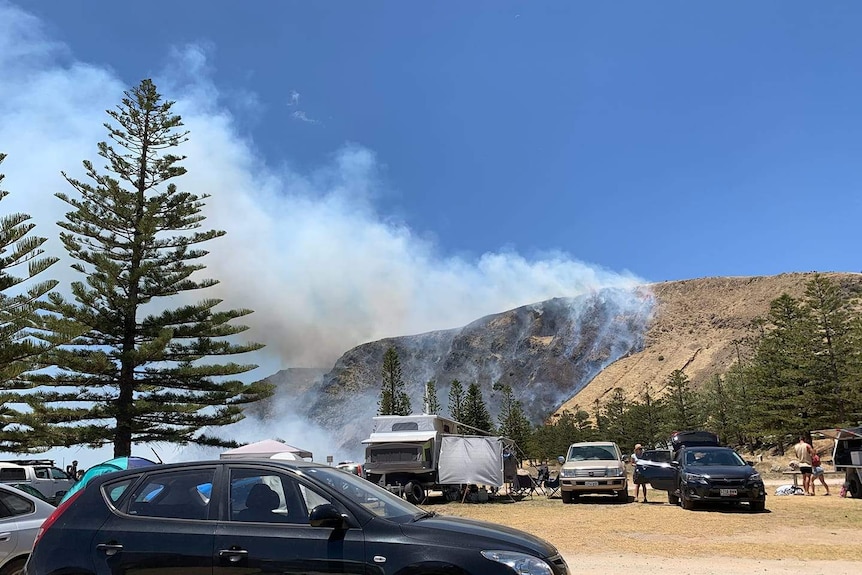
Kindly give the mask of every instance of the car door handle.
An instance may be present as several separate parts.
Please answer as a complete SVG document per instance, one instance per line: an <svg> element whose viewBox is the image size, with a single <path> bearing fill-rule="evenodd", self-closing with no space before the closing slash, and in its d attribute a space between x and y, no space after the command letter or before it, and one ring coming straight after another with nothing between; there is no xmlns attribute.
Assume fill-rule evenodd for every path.
<svg viewBox="0 0 862 575"><path fill-rule="evenodd" d="M97 550L102 551L108 556L113 556L123 550L123 545L119 544L98 544L96 547Z"/></svg>
<svg viewBox="0 0 862 575"><path fill-rule="evenodd" d="M11 532L2 532L4 533L0 533L0 541L9 541L11 536Z"/></svg>
<svg viewBox="0 0 862 575"><path fill-rule="evenodd" d="M231 562L237 562L244 558L248 557L248 551L241 549L224 549L219 551L219 557L223 558L227 558Z"/></svg>

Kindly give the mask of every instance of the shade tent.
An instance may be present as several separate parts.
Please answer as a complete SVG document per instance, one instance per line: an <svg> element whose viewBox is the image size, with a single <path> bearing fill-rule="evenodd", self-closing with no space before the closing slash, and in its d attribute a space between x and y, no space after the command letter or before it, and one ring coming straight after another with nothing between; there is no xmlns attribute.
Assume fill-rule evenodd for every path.
<svg viewBox="0 0 862 575"><path fill-rule="evenodd" d="M277 441L273 440L263 440L258 442L249 444L233 449L224 452L220 454L220 459L261 459L276 458L285 454L291 454L299 459L312 458L313 456L312 452Z"/></svg>
<svg viewBox="0 0 862 575"><path fill-rule="evenodd" d="M80 480L75 483L64 496L58 504L58 505L71 497L77 491L84 487L95 477L105 474L121 470L157 465L156 463L144 458L131 456L132 457L120 457L109 460L96 465L87 470Z"/></svg>

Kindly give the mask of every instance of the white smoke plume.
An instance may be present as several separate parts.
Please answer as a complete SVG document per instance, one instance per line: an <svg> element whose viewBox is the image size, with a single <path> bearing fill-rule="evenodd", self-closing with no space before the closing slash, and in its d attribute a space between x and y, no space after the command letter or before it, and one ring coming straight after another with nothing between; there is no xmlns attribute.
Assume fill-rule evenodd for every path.
<svg viewBox="0 0 862 575"><path fill-rule="evenodd" d="M181 189L208 195L204 228L226 229L227 235L204 246L211 251L198 278L212 277L221 281L219 286L189 297L223 297L224 309L246 307L256 311L245 321L253 328L243 336L268 345L263 351L243 360L262 364L248 377L258 379L288 366L327 367L352 346L380 338L460 326L484 315L557 296L572 296L606 287L631 287L643 282L629 273L613 273L557 253L533 259L505 250L472 259L442 254L424 230L412 230L374 205L382 182L376 154L360 144L345 143L328 164L306 174L264 162L226 104L230 90L214 85L210 69L217 64L202 46L184 46L155 56L154 68L167 61L154 79L164 97L177 101L175 110L182 115L191 140L183 146L188 174L176 182ZM64 257L56 225L69 206L53 196L57 192L74 193L60 175L61 170L82 179L81 160L90 159L99 167L106 163L96 155L96 143L105 140L106 109L116 107L124 92L145 77L122 77L104 65L79 61L70 48L47 36L40 20L20 9L0 1L0 151L7 152L5 189L12 193L2 204L3 212L22 211L33 215L37 234L51 238L44 246L53 255ZM64 284L80 278L65 259L46 272ZM245 103L252 106L257 100L252 94Z"/></svg>

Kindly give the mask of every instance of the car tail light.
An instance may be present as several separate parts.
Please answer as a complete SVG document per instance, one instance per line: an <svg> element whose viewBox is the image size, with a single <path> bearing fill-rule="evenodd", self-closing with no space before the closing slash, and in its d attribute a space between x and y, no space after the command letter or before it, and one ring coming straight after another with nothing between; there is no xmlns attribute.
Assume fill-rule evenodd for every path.
<svg viewBox="0 0 862 575"><path fill-rule="evenodd" d="M34 548L41 538L41 537L60 517L69 507L85 490L81 489L76 492L68 499L59 505L46 519L42 524L39 529L33 544Z"/></svg>

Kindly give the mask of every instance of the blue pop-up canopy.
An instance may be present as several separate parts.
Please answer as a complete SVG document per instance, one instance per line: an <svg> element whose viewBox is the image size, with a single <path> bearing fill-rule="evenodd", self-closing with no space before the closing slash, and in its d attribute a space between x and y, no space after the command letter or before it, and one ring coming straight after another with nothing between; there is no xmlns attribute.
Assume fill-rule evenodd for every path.
<svg viewBox="0 0 862 575"><path fill-rule="evenodd" d="M85 487L90 480L100 475L117 471L141 467L156 465L156 463L144 458L131 456L129 457L119 457L101 463L89 468L79 481L74 484L64 496L58 504L59 506L76 492Z"/></svg>

